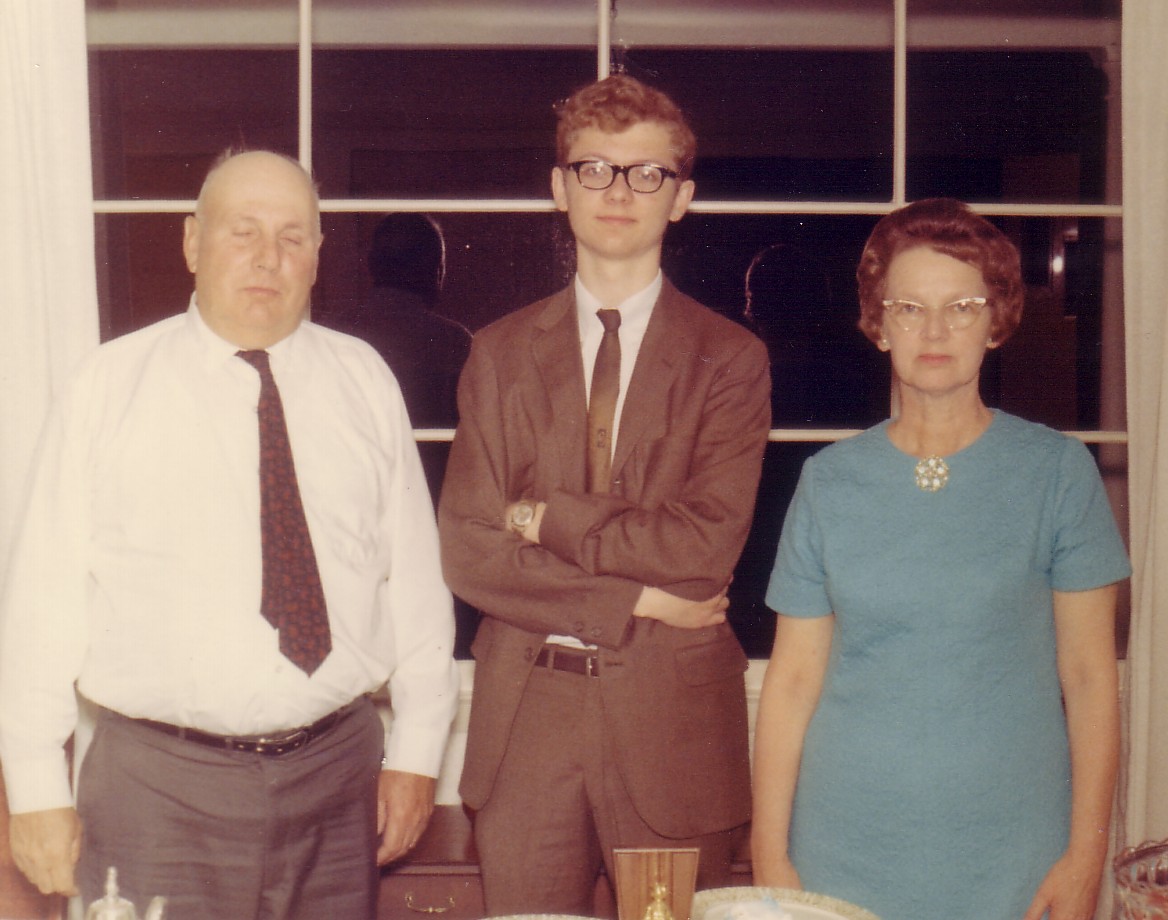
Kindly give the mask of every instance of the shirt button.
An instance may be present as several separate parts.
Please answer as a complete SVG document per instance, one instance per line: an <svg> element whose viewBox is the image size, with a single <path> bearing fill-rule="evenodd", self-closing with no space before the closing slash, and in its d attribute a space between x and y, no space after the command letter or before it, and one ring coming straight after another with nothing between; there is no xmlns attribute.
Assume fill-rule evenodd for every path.
<svg viewBox="0 0 1168 920"><path fill-rule="evenodd" d="M577 633L581 633L584 631L585 625L582 621L578 621L573 624L573 630Z"/></svg>

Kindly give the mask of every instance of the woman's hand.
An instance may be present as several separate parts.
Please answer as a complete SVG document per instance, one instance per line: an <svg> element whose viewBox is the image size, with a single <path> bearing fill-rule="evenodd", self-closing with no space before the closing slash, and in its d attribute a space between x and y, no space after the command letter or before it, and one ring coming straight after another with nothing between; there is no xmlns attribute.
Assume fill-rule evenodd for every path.
<svg viewBox="0 0 1168 920"><path fill-rule="evenodd" d="M1102 866L1097 858L1088 857L1076 859L1068 852L1053 865L1040 885L1023 920L1041 920L1049 909L1049 920L1091 920L1095 914L1102 872Z"/></svg>
<svg viewBox="0 0 1168 920"><path fill-rule="evenodd" d="M801 890L803 887L797 871L788 857L770 860L764 865L755 864L754 869L754 883L759 886L770 887L776 887Z"/></svg>

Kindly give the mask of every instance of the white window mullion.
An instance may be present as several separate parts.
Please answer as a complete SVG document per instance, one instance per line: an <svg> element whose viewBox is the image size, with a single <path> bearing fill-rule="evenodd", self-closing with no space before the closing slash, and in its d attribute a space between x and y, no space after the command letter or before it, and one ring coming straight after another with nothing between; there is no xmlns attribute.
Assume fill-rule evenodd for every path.
<svg viewBox="0 0 1168 920"><path fill-rule="evenodd" d="M894 0L894 50L893 175L893 206L899 207L906 203L906 178L907 92L907 0Z"/></svg>
<svg viewBox="0 0 1168 920"><path fill-rule="evenodd" d="M597 48L597 69L598 79L603 79L611 74L611 35L612 13L612 0L597 0L597 29L598 33Z"/></svg>
<svg viewBox="0 0 1168 920"><path fill-rule="evenodd" d="M299 0L298 49L298 159L311 176L313 155L312 146L312 54L313 42L312 19L312 0Z"/></svg>

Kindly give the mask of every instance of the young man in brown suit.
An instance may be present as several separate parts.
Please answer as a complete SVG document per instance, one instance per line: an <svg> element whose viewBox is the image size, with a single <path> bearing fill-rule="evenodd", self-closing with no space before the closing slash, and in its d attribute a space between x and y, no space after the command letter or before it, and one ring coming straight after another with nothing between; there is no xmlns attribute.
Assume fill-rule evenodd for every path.
<svg viewBox="0 0 1168 920"><path fill-rule="evenodd" d="M477 668L461 792L474 817L488 913L588 913L601 864L612 878L614 847L700 847L699 888L726 883L734 834L749 818L750 787L744 678L747 661L726 620L726 588L748 532L769 423L769 375L765 347L753 335L678 292L659 270L662 242L668 223L681 219L692 197L693 135L673 101L627 76L618 74L575 93L560 110L551 192L576 236L577 275L567 288L496 322L477 334L459 388L460 422L452 448L439 511L445 575L453 590L484 613L473 647Z"/></svg>

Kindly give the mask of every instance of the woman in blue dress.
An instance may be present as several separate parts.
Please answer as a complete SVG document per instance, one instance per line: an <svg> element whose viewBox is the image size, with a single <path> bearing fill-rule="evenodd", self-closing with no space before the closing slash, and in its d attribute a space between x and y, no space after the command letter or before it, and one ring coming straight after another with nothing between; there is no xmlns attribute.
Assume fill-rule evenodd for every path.
<svg viewBox="0 0 1168 920"><path fill-rule="evenodd" d="M808 459L786 518L766 601L778 614L774 649L763 685L755 742L755 809L752 836L755 884L806 888L857 903L887 920L1086 920L1094 913L1106 852L1119 743L1114 626L1116 584L1131 572L1093 458L1079 441L985 406L978 391L982 359L1011 335L1021 318L1023 290L1017 250L1001 232L958 201L931 198L882 218L868 240L858 270L862 330L892 361L898 410L893 418Z"/></svg>

